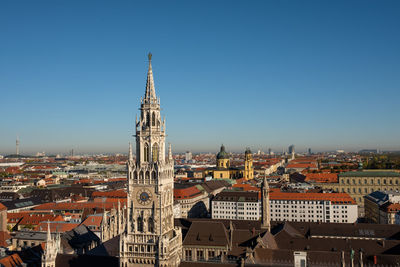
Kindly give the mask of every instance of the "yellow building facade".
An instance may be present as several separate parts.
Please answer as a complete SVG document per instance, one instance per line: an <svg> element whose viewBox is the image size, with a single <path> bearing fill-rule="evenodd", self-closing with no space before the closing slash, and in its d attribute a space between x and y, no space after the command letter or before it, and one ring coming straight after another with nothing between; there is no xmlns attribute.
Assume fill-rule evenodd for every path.
<svg viewBox="0 0 400 267"><path fill-rule="evenodd" d="M249 148L247 148L245 152L245 159L244 172L243 176L246 180L250 180L254 178L254 172L253 163L253 159L252 154Z"/></svg>
<svg viewBox="0 0 400 267"><path fill-rule="evenodd" d="M253 160L252 155L250 149L246 149L245 156L244 168L238 168L230 166L230 159L229 155L226 151L224 145L222 145L219 152L216 157L216 167L214 168L207 169L205 174L211 176L216 179L235 179L244 178L247 180L254 179L254 173Z"/></svg>

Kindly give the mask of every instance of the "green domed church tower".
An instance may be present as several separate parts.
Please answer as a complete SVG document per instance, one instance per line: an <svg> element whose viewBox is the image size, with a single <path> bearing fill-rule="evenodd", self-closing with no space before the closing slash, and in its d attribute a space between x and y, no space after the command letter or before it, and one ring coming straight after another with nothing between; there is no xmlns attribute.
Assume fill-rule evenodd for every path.
<svg viewBox="0 0 400 267"><path fill-rule="evenodd" d="M229 154L225 151L225 147L226 146L222 145L219 152L216 157L217 159L217 168L226 168L226 169L230 167L230 163Z"/></svg>

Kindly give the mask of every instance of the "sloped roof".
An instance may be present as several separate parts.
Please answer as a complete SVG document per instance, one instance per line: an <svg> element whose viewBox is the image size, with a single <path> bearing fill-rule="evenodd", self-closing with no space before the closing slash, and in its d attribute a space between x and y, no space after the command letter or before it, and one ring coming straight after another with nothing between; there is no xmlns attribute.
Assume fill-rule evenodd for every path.
<svg viewBox="0 0 400 267"><path fill-rule="evenodd" d="M16 253L13 254L0 259L0 265L6 267L12 267L21 266L23 263L22 258L21 260L20 256Z"/></svg>
<svg viewBox="0 0 400 267"><path fill-rule="evenodd" d="M11 237L9 233L7 232L9 231L0 231L0 246L3 247L8 247L11 243L10 241Z"/></svg>
<svg viewBox="0 0 400 267"><path fill-rule="evenodd" d="M98 228L100 227L103 219L103 214L92 214L94 215L89 215L81 224L88 226L96 226Z"/></svg>
<svg viewBox="0 0 400 267"><path fill-rule="evenodd" d="M223 191L218 194L217 194L213 200L214 201L225 201L244 202L258 202L258 197L259 193L258 192L244 191Z"/></svg>
<svg viewBox="0 0 400 267"><path fill-rule="evenodd" d="M63 233L71 230L78 226L80 224L67 222L57 221L45 221L47 222L42 222L38 224L38 226L33 230L37 231L41 231L42 232L47 231L48 227L49 224L50 226L50 230L52 233L56 232Z"/></svg>
<svg viewBox="0 0 400 267"><path fill-rule="evenodd" d="M217 246L221 247L228 246L229 242L228 234L226 229L223 224L219 222L207 221L197 221L193 222L189 230L184 239L183 243L186 247L187 245L204 246L210 246L214 247Z"/></svg>
<svg viewBox="0 0 400 267"><path fill-rule="evenodd" d="M126 198L127 196L127 192L124 190L114 190L112 191L106 191L102 192L100 191L96 191L92 193L92 198L99 197L117 198Z"/></svg>
<svg viewBox="0 0 400 267"><path fill-rule="evenodd" d="M305 193L289 192L271 191L270 194L270 200L300 200L323 201L330 201L337 204L356 204L356 202L351 198L349 194L345 193Z"/></svg>
<svg viewBox="0 0 400 267"><path fill-rule="evenodd" d="M5 206L1 203L0 204L0 211L7 210L7 207Z"/></svg>
<svg viewBox="0 0 400 267"><path fill-rule="evenodd" d="M84 247L89 243L95 242L100 244L100 240L98 236L94 233L86 226L82 224L66 232L62 235L62 238L68 241L68 244L73 248L79 248Z"/></svg>
<svg viewBox="0 0 400 267"><path fill-rule="evenodd" d="M306 176L305 181L314 181L320 183L333 183L338 182L338 174L336 173L307 173Z"/></svg>
<svg viewBox="0 0 400 267"><path fill-rule="evenodd" d="M176 187L174 190L174 198L177 199L188 199L193 198L203 193L195 186L192 186L190 187L178 189Z"/></svg>
<svg viewBox="0 0 400 267"><path fill-rule="evenodd" d="M91 255L106 256L113 256L118 257L119 255L119 251L120 235L118 235L110 239L98 246L89 251L87 254Z"/></svg>

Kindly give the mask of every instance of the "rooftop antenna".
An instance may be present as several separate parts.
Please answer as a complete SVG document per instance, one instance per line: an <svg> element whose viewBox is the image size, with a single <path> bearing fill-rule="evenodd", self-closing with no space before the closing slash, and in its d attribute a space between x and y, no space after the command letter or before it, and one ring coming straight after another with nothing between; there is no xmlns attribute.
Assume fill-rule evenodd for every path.
<svg viewBox="0 0 400 267"><path fill-rule="evenodd" d="M16 154L18 157L19 153L19 148L20 140L19 142L19 137L17 134L16 143Z"/></svg>

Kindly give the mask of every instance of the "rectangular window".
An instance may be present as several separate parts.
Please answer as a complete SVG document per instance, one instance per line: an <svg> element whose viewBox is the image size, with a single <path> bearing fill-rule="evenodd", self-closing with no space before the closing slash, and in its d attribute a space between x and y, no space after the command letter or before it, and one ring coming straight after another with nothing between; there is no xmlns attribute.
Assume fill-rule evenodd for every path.
<svg viewBox="0 0 400 267"><path fill-rule="evenodd" d="M191 259L192 261L192 251L190 250L186 250L185 252L185 256L186 260L190 261Z"/></svg>
<svg viewBox="0 0 400 267"><path fill-rule="evenodd" d="M197 260L199 261L204 260L204 254L202 250L198 250L197 253Z"/></svg>
<svg viewBox="0 0 400 267"><path fill-rule="evenodd" d="M208 251L208 258L211 259L215 257L215 251Z"/></svg>

